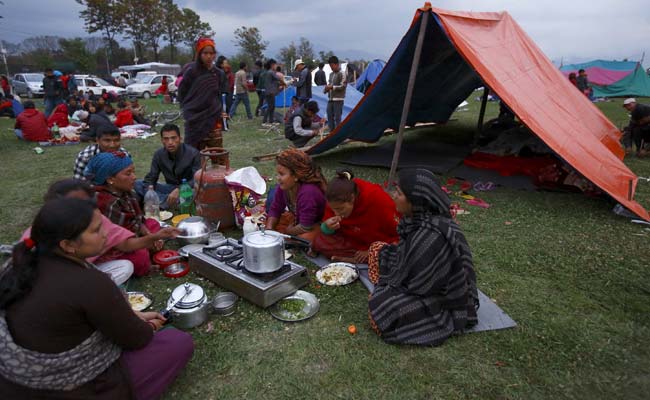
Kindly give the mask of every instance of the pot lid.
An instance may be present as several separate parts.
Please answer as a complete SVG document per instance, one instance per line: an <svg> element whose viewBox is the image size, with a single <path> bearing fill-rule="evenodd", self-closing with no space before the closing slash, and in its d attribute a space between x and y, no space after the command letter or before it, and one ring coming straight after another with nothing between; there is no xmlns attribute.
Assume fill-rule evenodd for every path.
<svg viewBox="0 0 650 400"><path fill-rule="evenodd" d="M245 234L244 241L247 245L265 247L265 246L281 244L283 243L282 237L273 234L273 231L264 231L266 232L259 231L256 231Z"/></svg>
<svg viewBox="0 0 650 400"><path fill-rule="evenodd" d="M205 298L205 294L203 289L198 285L192 283L188 283L190 292L183 300L176 304L175 308L185 308L183 309L192 308L201 305ZM186 292L185 285L180 285L174 289L171 296L171 301L173 302L180 298L184 296Z"/></svg>

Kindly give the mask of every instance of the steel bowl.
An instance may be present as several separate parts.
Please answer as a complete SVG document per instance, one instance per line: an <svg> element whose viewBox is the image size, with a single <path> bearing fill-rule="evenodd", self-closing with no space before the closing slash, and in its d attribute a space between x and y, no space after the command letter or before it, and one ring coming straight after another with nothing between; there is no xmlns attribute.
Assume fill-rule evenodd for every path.
<svg viewBox="0 0 650 400"><path fill-rule="evenodd" d="M176 227L184 233L175 238L186 244L207 244L210 232L211 232L210 228L206 221L201 216L194 216L181 220Z"/></svg>
<svg viewBox="0 0 650 400"><path fill-rule="evenodd" d="M235 312L236 304L238 300L238 296L234 293L230 292L221 292L215 296L212 302L212 307L215 314L226 316L231 315Z"/></svg>

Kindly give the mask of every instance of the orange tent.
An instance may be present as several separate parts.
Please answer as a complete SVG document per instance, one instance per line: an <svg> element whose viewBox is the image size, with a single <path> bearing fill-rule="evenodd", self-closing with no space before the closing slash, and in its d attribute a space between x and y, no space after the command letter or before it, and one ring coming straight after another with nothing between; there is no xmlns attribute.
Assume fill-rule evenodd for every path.
<svg viewBox="0 0 650 400"><path fill-rule="evenodd" d="M406 87L406 79L391 80L391 74L398 74L406 69L393 64L404 63L403 54L413 54L414 40L424 13L429 13L425 41L438 41L435 45L428 44L423 47L422 58L419 63L412 105L409 110L408 125L418 122L444 122L451 114L456 106L478 86L466 74L473 73L505 102L523 123L552 149L558 155L584 176L628 209L645 220L650 220L648 213L642 206L633 200L637 181L637 176L622 163L624 153L619 143L620 131L583 95L564 77L507 12L456 12L433 8L428 4L417 10L410 28L383 71L356 107L332 133L307 151L313 154L321 153L346 139L376 141L386 127L396 127L390 106L378 107L383 90L392 90L391 95L399 100L399 95L403 96L407 89L395 88L396 81ZM455 75L469 82L463 86L456 84L453 88L460 92L453 96L441 89L424 91L421 87L431 83L420 80L437 67L434 62L445 65L448 72L467 68L468 73ZM431 32L437 29L443 32L457 54L432 56L428 52L442 51L444 43ZM431 118L442 107L447 118ZM449 64L465 62L466 66L458 65L451 71ZM382 87L382 81L390 81L389 87ZM443 104L439 104L439 97L445 97ZM385 127L372 124L386 122ZM373 136L375 130L380 131L378 136ZM429 74L429 80L436 76Z"/></svg>

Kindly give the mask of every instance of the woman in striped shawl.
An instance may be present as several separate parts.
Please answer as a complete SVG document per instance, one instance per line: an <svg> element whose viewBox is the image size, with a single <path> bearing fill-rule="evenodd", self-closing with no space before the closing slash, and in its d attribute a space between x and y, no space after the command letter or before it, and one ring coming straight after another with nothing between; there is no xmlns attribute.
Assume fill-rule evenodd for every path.
<svg viewBox="0 0 650 400"><path fill-rule="evenodd" d="M403 216L398 225L399 242L396 246L374 243L369 254L370 276L376 286L369 298L369 313L372 325L386 342L399 344L440 345L452 334L458 334L477 323L478 300L475 275L470 249L460 228L453 220L449 211L450 204L448 196L441 190L432 173L422 169L400 170L399 181L392 193L398 210Z"/></svg>

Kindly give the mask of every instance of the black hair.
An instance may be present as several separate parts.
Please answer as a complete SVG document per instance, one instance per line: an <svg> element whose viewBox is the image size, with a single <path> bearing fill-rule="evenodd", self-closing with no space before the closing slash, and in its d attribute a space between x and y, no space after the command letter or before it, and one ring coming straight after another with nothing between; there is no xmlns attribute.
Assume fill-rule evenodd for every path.
<svg viewBox="0 0 650 400"><path fill-rule="evenodd" d="M319 107L317 102L315 101L309 101L304 105L305 109L314 113L315 114L319 112Z"/></svg>
<svg viewBox="0 0 650 400"><path fill-rule="evenodd" d="M224 61L227 60L227 57L221 55L217 58L216 65L220 68L221 68L223 64Z"/></svg>
<svg viewBox="0 0 650 400"><path fill-rule="evenodd" d="M255 60L255 65L258 67L262 67L262 65L263 65L261 60L257 60L256 62Z"/></svg>
<svg viewBox="0 0 650 400"><path fill-rule="evenodd" d="M72 100L77 101L77 100L76 96L72 95L71 95L69 96L68 96L67 100L68 102Z"/></svg>
<svg viewBox="0 0 650 400"><path fill-rule="evenodd" d="M122 109L126 108L126 102L123 100L119 100L117 103L117 107Z"/></svg>
<svg viewBox="0 0 650 400"><path fill-rule="evenodd" d="M48 73L46 72L53 72L53 69L51 68L45 68L44 71L44 72Z"/></svg>
<svg viewBox="0 0 650 400"><path fill-rule="evenodd" d="M28 100L23 103L23 107L26 109L35 109L35 103L33 101L29 100Z"/></svg>
<svg viewBox="0 0 650 400"><path fill-rule="evenodd" d="M578 73L581 73L586 71L583 69L579 69Z"/></svg>
<svg viewBox="0 0 650 400"><path fill-rule="evenodd" d="M331 64L339 64L339 60L337 56L331 56L330 58L329 56L328 63Z"/></svg>
<svg viewBox="0 0 650 400"><path fill-rule="evenodd" d="M270 66L274 64L277 64L277 61L274 59L272 58L267 61L269 65Z"/></svg>
<svg viewBox="0 0 650 400"><path fill-rule="evenodd" d="M271 63L268 61L267 60L264 64L264 69L270 70L271 66Z"/></svg>
<svg viewBox="0 0 650 400"><path fill-rule="evenodd" d="M48 190L44 196L44 203L52 200L66 197L67 194L74 191L82 190L92 199L94 192L90 184L83 180L77 179L68 178L57 181L51 184Z"/></svg>
<svg viewBox="0 0 650 400"><path fill-rule="evenodd" d="M324 68L325 64L326 63L320 62L318 65L319 68L322 69Z"/></svg>
<svg viewBox="0 0 650 400"><path fill-rule="evenodd" d="M295 95L291 97L292 102L294 100L298 101L300 100L298 96Z"/></svg>
<svg viewBox="0 0 650 400"><path fill-rule="evenodd" d="M92 202L78 199L64 198L46 202L40 210L33 221L30 238L36 245L31 249L23 240L14 246L10 265L0 278L0 309L5 309L16 301L21 299L30 292L37 277L39 268L46 267L38 264L41 256L51 254L58 248L61 241L66 240L75 240L86 230L91 223L96 206Z"/></svg>
<svg viewBox="0 0 650 400"><path fill-rule="evenodd" d="M337 176L329 181L325 195L328 202L347 202L351 201L353 197L358 195L358 188L353 179L354 175L350 169L337 170Z"/></svg>
<svg viewBox="0 0 650 400"><path fill-rule="evenodd" d="M239 64L239 68L242 69L246 68L247 65L246 62L242 61Z"/></svg>
<svg viewBox="0 0 650 400"><path fill-rule="evenodd" d="M111 136L121 136L120 132L118 128L114 126L111 127L107 126L102 126L97 129L97 132L96 137L98 141L101 137L106 135Z"/></svg>
<svg viewBox="0 0 650 400"><path fill-rule="evenodd" d="M175 131L179 137L181 136L179 127L175 124L171 123L167 123L162 127L160 132L162 138L162 133L168 131Z"/></svg>
<svg viewBox="0 0 650 400"><path fill-rule="evenodd" d="M281 72L282 71L281 66L277 65L276 67L276 71L279 72Z"/></svg>

